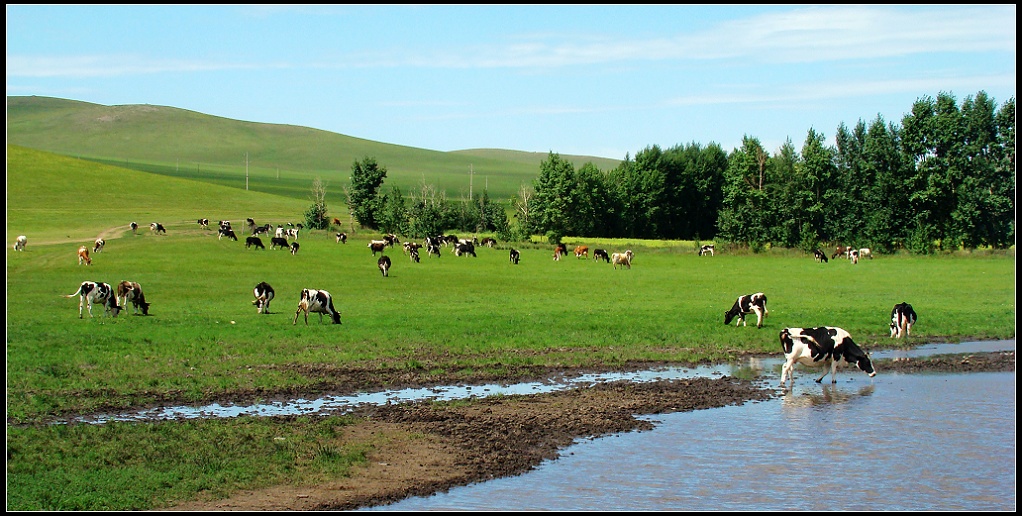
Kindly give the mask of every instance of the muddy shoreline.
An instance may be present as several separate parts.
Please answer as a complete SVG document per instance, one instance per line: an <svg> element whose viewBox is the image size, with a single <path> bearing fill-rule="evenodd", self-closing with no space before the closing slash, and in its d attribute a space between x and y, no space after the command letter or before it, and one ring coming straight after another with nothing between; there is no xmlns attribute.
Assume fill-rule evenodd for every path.
<svg viewBox="0 0 1022 516"><path fill-rule="evenodd" d="M478 399L468 403L406 403L358 408L354 413L364 421L345 429L341 441L370 443L369 463L350 477L315 486L280 486L254 491L242 491L225 500L201 500L179 504L170 510L348 510L383 505L412 496L427 496L461 486L502 477L520 475L538 466L543 460L554 459L575 440L623 432L651 430L654 424L634 416L706 409L766 400L781 395L774 378L740 379L726 376L713 379L664 380L640 383L621 381L544 394L504 396ZM876 367L882 372L917 373L1014 372L1015 352L1002 352L944 355L927 357L875 360ZM407 376L399 381L404 386L428 386ZM449 383L472 383L470 379L460 378ZM558 369L547 374L562 375L569 371ZM431 385L447 385L441 378ZM495 380L491 378L475 378L479 382Z"/></svg>

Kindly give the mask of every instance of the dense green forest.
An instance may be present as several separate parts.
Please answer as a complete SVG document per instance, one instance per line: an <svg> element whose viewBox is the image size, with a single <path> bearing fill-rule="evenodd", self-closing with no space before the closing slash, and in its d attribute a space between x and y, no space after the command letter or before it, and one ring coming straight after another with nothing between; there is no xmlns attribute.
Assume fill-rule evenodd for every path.
<svg viewBox="0 0 1022 516"><path fill-rule="evenodd" d="M760 249L768 245L811 250L824 243L843 243L886 253L902 250L924 254L945 250L1011 247L1015 238L1015 98L998 106L982 91L960 103L949 93L918 99L897 126L878 117L868 124L860 120L852 129L842 123L837 129L836 146L827 145L823 134L810 128L800 152L789 139L773 156L754 137L746 136L741 147L728 154L717 145L686 144L669 148L647 147L607 172L588 162L578 168L552 151L541 164L538 178L520 188L506 206L489 200L485 191L471 199L448 203L441 193L427 185L405 197L398 188L383 189L387 170L369 158L353 166L351 208L356 220L369 227L417 236L439 233L444 227L468 231L492 231L504 239L519 240L538 233L557 243L563 236L700 240Z"/></svg>

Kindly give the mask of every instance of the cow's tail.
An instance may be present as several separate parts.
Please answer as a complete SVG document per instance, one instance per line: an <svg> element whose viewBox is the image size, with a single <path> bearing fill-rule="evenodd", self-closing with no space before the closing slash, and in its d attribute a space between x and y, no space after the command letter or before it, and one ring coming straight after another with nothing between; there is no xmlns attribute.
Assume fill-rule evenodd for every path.
<svg viewBox="0 0 1022 516"><path fill-rule="evenodd" d="M81 284L76 292L69 295L63 296L67 298L72 298L78 296L82 293L82 287Z"/></svg>

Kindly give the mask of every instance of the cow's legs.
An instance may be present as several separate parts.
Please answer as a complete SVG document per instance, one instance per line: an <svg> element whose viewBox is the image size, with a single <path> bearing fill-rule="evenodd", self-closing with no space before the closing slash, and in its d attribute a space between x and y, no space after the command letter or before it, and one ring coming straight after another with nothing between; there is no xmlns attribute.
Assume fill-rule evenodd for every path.
<svg viewBox="0 0 1022 516"><path fill-rule="evenodd" d="M793 385L793 374L794 364L790 361L785 361L782 367L780 385L783 387L785 384L785 378L788 377Z"/></svg>
<svg viewBox="0 0 1022 516"><path fill-rule="evenodd" d="M761 310L758 307L753 309L756 314L757 318L757 328L761 328L764 315L763 311Z"/></svg>
<svg viewBox="0 0 1022 516"><path fill-rule="evenodd" d="M836 370L835 372L836 366L836 362L831 361L829 370L826 364L823 368L823 373L820 377L816 379L816 383L821 383L823 379L828 374L832 374L832 383L836 383Z"/></svg>

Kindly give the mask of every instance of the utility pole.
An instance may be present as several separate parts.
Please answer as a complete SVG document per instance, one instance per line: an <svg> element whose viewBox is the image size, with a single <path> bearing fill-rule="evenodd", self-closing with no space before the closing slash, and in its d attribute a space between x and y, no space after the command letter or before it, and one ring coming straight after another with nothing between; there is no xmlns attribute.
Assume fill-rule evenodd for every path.
<svg viewBox="0 0 1022 516"><path fill-rule="evenodd" d="M472 189L473 182L472 184L473 173L472 164L470 164L470 173L469 171L470 179L470 193L469 198L472 199L473 197L473 187Z"/></svg>
<svg viewBox="0 0 1022 516"><path fill-rule="evenodd" d="M249 189L249 165L248 167L249 161L249 157L247 151L246 154L246 191L250 190Z"/></svg>

